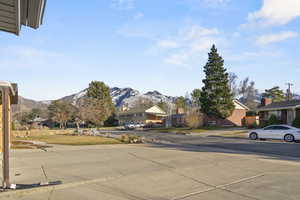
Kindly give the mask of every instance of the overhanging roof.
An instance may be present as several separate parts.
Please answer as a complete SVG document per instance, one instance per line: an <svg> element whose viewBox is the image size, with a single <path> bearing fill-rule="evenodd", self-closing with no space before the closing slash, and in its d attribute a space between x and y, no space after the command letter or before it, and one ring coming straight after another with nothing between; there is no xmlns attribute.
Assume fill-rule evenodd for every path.
<svg viewBox="0 0 300 200"><path fill-rule="evenodd" d="M257 111L265 111L282 110L291 109L295 109L300 107L300 100L292 100L290 101L274 102L268 105L258 108Z"/></svg>
<svg viewBox="0 0 300 200"><path fill-rule="evenodd" d="M44 13L46 2L46 0L0 0L0 30L12 33L19 35L21 28L22 25L30 27L36 29L42 24Z"/></svg>
<svg viewBox="0 0 300 200"><path fill-rule="evenodd" d="M251 109L244 104L239 101L240 100L235 99L234 102L242 107L246 110L250 110Z"/></svg>

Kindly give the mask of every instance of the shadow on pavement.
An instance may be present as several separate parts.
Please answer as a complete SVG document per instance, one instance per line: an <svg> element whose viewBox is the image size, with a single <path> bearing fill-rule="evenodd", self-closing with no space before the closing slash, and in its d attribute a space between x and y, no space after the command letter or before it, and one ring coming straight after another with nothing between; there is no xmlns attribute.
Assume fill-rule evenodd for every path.
<svg viewBox="0 0 300 200"><path fill-rule="evenodd" d="M152 147L159 148L164 148L178 150L196 152L211 152L220 153L235 154L256 155L265 156L264 159L270 159L290 161L295 161L300 162L300 145L295 143L291 144L283 143L260 142L246 143L237 143L239 142L230 143L210 142L203 144L183 144L185 143L178 144L174 144L156 143L148 144Z"/></svg>

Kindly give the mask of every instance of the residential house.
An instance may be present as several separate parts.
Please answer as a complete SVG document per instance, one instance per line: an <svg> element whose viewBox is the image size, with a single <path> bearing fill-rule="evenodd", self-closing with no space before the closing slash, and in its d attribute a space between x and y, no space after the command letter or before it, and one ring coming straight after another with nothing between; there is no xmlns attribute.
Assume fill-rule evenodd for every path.
<svg viewBox="0 0 300 200"><path fill-rule="evenodd" d="M165 118L167 117L167 113L160 108L160 107L155 105L149 108L135 108L123 110L117 114L117 117L119 121L119 125L123 125L127 123L132 123L136 124L138 123L147 125L152 124L160 124L164 123Z"/></svg>
<svg viewBox="0 0 300 200"><path fill-rule="evenodd" d="M221 119L216 117L210 117L206 116L205 118L205 122L207 125L218 126L244 126L244 122L246 115L247 111L249 111L249 108L238 100L234 100L233 102L235 106L235 108L233 112L229 117L225 119Z"/></svg>
<svg viewBox="0 0 300 200"><path fill-rule="evenodd" d="M226 118L227 119L222 119L215 117L211 117L205 116L204 119L206 125L215 126L243 126L247 111L249 111L249 109L248 107L237 100L234 100L235 109L234 110L230 117ZM177 113L173 115L172 116L172 122L173 126L186 126L186 122L185 121L186 117L186 113L184 112L177 111Z"/></svg>
<svg viewBox="0 0 300 200"><path fill-rule="evenodd" d="M260 124L262 125L266 124L266 123L272 115L274 115L284 124L292 125L292 124L296 117L300 117L300 100L294 100L278 102L272 102L272 100L267 98L263 98L261 105L257 110L259 114L260 120Z"/></svg>

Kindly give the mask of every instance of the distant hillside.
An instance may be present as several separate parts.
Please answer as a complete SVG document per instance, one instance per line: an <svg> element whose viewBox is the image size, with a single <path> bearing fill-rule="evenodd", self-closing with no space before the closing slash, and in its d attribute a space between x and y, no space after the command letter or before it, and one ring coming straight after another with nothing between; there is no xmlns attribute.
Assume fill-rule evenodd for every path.
<svg viewBox="0 0 300 200"><path fill-rule="evenodd" d="M12 110L14 113L22 111L23 112L31 111L32 109L37 108L42 110L46 110L48 106L49 105L42 101L37 101L29 99L19 96L18 104L12 106Z"/></svg>
<svg viewBox="0 0 300 200"><path fill-rule="evenodd" d="M130 88L124 88L114 87L110 89L113 102L117 108L125 104L129 107L134 107L137 102L141 99L148 99L155 103L164 102L169 104L173 104L177 97L168 96L161 93L157 91L150 91L143 94L137 90ZM13 106L13 112L17 112L21 110L24 112L29 111L34 108L38 108L44 110L46 110L51 101L37 101L21 97L19 97L19 104ZM76 105L80 99L86 95L87 88L77 93L67 96L60 98L59 100L65 101ZM260 93L256 98L256 102L259 104L262 97ZM294 97L296 99L300 99L300 95L295 94ZM244 102L244 98L239 98L240 102Z"/></svg>
<svg viewBox="0 0 300 200"><path fill-rule="evenodd" d="M134 107L135 103L141 98L146 99L148 99L155 103L163 102L170 103L174 103L176 97L167 96L162 94L157 91L153 91L142 94L137 90L135 90L131 88L122 88L114 87L110 89L110 90L113 102L117 108L124 104L128 105L130 107ZM59 100L61 100L66 101L75 105L77 104L80 99L86 95L86 89L75 94L64 97Z"/></svg>

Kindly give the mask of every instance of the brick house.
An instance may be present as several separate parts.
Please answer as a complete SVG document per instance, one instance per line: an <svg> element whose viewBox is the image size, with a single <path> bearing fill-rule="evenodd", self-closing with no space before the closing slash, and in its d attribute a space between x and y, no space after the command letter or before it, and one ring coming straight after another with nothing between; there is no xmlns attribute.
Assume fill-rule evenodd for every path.
<svg viewBox="0 0 300 200"><path fill-rule="evenodd" d="M246 115L247 111L249 111L249 108L238 100L234 100L233 102L235 106L235 108L233 112L229 117L225 119L221 119L216 117L213 117L205 116L205 124L209 125L218 126L244 126L244 122Z"/></svg>
<svg viewBox="0 0 300 200"><path fill-rule="evenodd" d="M285 124L292 125L292 124L296 117L300 117L300 100L296 100L277 102L272 102L272 100L267 98L264 98L261 103L261 105L257 110L259 114L260 122L261 125L267 124L266 123L272 115L274 115L280 120L282 124Z"/></svg>

